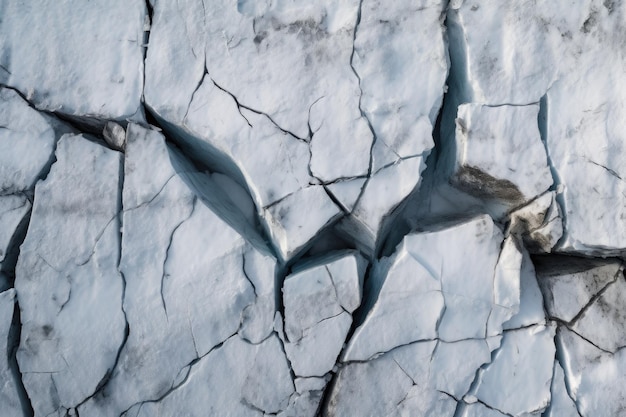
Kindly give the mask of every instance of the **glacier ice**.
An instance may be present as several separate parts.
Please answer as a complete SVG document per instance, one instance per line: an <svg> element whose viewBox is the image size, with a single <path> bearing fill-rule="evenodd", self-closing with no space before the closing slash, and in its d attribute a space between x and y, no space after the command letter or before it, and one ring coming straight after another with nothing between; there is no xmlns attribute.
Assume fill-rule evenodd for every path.
<svg viewBox="0 0 626 417"><path fill-rule="evenodd" d="M39 4L0 0L0 367L0 415L33 417L269 416L608 417L625 415L626 393L623 388L626 336L624 108L626 3L615 0L582 0L575 2L436 0L399 1L205 0L58 1Z"/></svg>

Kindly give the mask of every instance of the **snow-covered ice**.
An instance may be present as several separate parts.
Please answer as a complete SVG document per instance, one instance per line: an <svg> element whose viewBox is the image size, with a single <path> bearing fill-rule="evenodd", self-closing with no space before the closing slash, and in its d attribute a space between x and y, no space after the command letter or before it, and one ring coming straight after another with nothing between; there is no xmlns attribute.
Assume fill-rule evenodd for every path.
<svg viewBox="0 0 626 417"><path fill-rule="evenodd" d="M607 0L556 2L482 0L346 1L260 0L111 0L27 2L0 0L0 383L0 415L31 417L273 416L280 417L388 416L469 417L612 417L625 415L626 253L626 115L626 2Z"/></svg>

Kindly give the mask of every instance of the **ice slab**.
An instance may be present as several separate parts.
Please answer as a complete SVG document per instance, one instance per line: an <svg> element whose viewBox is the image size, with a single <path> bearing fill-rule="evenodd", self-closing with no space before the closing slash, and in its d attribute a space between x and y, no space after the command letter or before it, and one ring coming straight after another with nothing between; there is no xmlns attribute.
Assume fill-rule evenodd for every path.
<svg viewBox="0 0 626 417"><path fill-rule="evenodd" d="M300 377L322 377L332 369L343 346L352 322L352 314L361 302L363 277L366 265L364 260L357 252L335 253L331 258L323 258L305 266L285 279L282 292L285 315L285 333L287 337L285 349L295 374Z"/></svg>
<svg viewBox="0 0 626 417"><path fill-rule="evenodd" d="M562 363L566 378L569 383L569 393L576 403L581 416L612 416L619 415L626 406L626 394L624 386L621 382L626 376L625 356L626 352L622 349L614 354L601 351L565 327L560 327L557 336L557 342L563 358Z"/></svg>
<svg viewBox="0 0 626 417"><path fill-rule="evenodd" d="M131 117L138 119L143 118L140 103L143 85L144 23L147 16L146 3L140 0L127 0L104 1L100 0L76 4L68 2L51 2L35 6L31 4L8 1L2 1L3 24L0 30L0 48L3 52L0 62L0 83L16 88L23 94L39 109L57 112L67 115L92 118L124 120Z"/></svg>
<svg viewBox="0 0 626 417"><path fill-rule="evenodd" d="M555 361L554 367L554 371L552 380L550 405L546 411L546 417L579 417L578 411L575 403L569 395L567 388L564 371L558 361Z"/></svg>
<svg viewBox="0 0 626 417"><path fill-rule="evenodd" d="M51 119L30 107L27 102L23 100L17 92L8 88L0 87L0 195L6 195L24 191L33 188L42 171L50 166L57 139Z"/></svg>
<svg viewBox="0 0 626 417"><path fill-rule="evenodd" d="M580 258L568 256L543 256L534 259L538 282L543 295L546 310L549 315L565 322L571 322L598 293L621 274L623 268L620 261L614 260L607 260Z"/></svg>
<svg viewBox="0 0 626 417"><path fill-rule="evenodd" d="M275 415L287 407L289 399L294 392L294 386L290 376L288 365L278 339L275 335L256 345L248 344L235 335L187 369L183 381L157 401L146 402L135 406L128 413L140 417L150 417L160 415L181 415L198 416L206 414L225 416L260 417L270 414Z"/></svg>
<svg viewBox="0 0 626 417"><path fill-rule="evenodd" d="M488 365L480 376L475 395L483 403L505 414L517 416L526 413L534 413L543 411L550 403L550 388L552 379L555 350L554 339L556 328L552 323L548 325L536 325L518 330L505 331L501 346L493 362Z"/></svg>
<svg viewBox="0 0 626 417"><path fill-rule="evenodd" d="M36 186L31 222L17 262L15 286L19 296L22 325L20 346L17 355L25 386L37 416L46 415L75 407L95 393L102 381L106 380L116 363L118 352L124 340L126 323L122 309L123 279L117 269L120 255L120 218L122 154L111 150L80 135L65 135L58 143L55 162L47 178Z"/></svg>

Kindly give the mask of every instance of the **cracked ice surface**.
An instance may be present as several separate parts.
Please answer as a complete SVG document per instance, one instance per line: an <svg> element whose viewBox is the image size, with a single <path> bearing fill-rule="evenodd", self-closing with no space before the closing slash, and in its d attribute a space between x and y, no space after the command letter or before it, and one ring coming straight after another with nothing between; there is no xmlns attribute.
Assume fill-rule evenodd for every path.
<svg viewBox="0 0 626 417"><path fill-rule="evenodd" d="M19 297L22 325L20 346L17 357L25 386L37 415L46 415L75 407L92 394L111 371L124 336L125 321L121 306L123 290L123 280L117 269L119 258L119 219L121 154L91 141L81 135L64 135L59 142L56 151L56 161L45 181L37 183L32 217L16 268L15 286Z"/></svg>
<svg viewBox="0 0 626 417"><path fill-rule="evenodd" d="M556 179L562 187L562 201L566 223L565 237L561 245L564 250L588 254L619 254L626 245L625 222L626 205L623 198L626 174L622 163L624 152L623 114L620 110L626 102L623 72L625 55L623 42L625 9L622 2L593 0L580 2L575 8L566 3L518 2L501 2L490 0L479 4L472 1L453 2L448 15L451 43L452 66L458 68L453 77L453 88L457 103L472 102L492 105L541 103L543 110L541 126Z"/></svg>
<svg viewBox="0 0 626 417"><path fill-rule="evenodd" d="M374 1L333 3L279 2L268 4L247 1L206 5L196 0L181 7L179 3L157 2L146 64L146 104L169 125L174 135L188 148L205 151L199 157L234 175L249 189L282 257L288 260L304 247L320 230L338 218L342 211L323 190L323 185L352 217L344 229L348 235L365 229L360 244L373 250L384 218L418 185L425 158L433 146L431 134L442 95L448 67L440 21L442 2L423 2L410 8L401 3L390 7ZM304 226L291 220L310 202L312 192L316 202L316 216ZM420 79L414 89L404 89L404 82ZM415 39L413 27L422 27L423 36ZM266 209L273 204L282 204L279 213ZM400 183L400 187L389 188L388 183ZM379 171L384 181L377 181Z"/></svg>
<svg viewBox="0 0 626 417"><path fill-rule="evenodd" d="M20 403L20 394L9 361L12 353L8 350L12 347L10 343L0 348L0 379L2 383L0 386L0 401L3 407L3 415L10 417L22 416L22 406ZM10 330L14 313L15 299L15 289L10 289L0 293L0 341L10 340Z"/></svg>
<svg viewBox="0 0 626 417"><path fill-rule="evenodd" d="M503 241L503 236L488 216L481 216L443 229L408 235L392 258L381 260L374 275L378 282L371 282L369 290L376 298L369 313L363 322L356 330L343 357L344 361L366 360L380 353L386 352L398 346L418 341L440 339L446 342L453 342L471 339L484 339L501 334L502 324L518 312L520 299L520 268L522 256L512 240ZM463 252L457 253L444 249L457 239L464 242L473 242ZM481 259L481 263L472 263L470 259Z"/></svg>
<svg viewBox="0 0 626 417"><path fill-rule="evenodd" d="M378 0L243 0L49 1L35 6L22 1L0 1L0 416L48 417L257 416L611 417L626 415L625 358L626 335L624 108L626 3L615 0L582 0L575 2L428 0L385 2Z"/></svg>

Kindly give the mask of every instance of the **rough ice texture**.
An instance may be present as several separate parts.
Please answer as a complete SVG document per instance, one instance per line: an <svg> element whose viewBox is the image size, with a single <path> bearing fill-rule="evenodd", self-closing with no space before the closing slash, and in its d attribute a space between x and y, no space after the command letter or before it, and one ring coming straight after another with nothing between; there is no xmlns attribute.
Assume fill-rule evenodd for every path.
<svg viewBox="0 0 626 417"><path fill-rule="evenodd" d="M459 187L480 197L501 200L513 205L532 199L546 191L552 183L545 147L542 143L537 121L539 110L539 105L517 106L504 106L493 107L474 104L464 104L459 107L456 122L456 143L457 151L455 180Z"/></svg>
<svg viewBox="0 0 626 417"><path fill-rule="evenodd" d="M39 109L58 112L70 116L124 120L130 117L143 119L140 101L142 93L143 75L144 22L147 16L146 3L140 0L97 0L76 4L66 1L47 2L36 5L8 0L1 0L2 20L0 31L0 83L16 88Z"/></svg>
<svg viewBox="0 0 626 417"><path fill-rule="evenodd" d="M391 258L383 259L372 276L378 282L370 282L370 299L373 304L362 324L356 330L343 357L344 361L366 360L399 346L418 341L439 339L445 342L453 342L470 339L483 339L501 334L502 324L513 316L519 309L520 295L520 276L521 255L511 240L504 242L502 235L488 216L481 216L440 230L408 235ZM447 249L457 238L459 242L473 242L457 253ZM474 264L470 259L482 259Z"/></svg>
<svg viewBox="0 0 626 417"><path fill-rule="evenodd" d="M20 394L14 370L10 361L13 353L9 350L13 348L10 333L14 315L16 294L14 289L10 289L0 293L0 340L10 342L0 345L0 404L2 404L2 413L8 417L16 417L23 416L23 407L20 401Z"/></svg>
<svg viewBox="0 0 626 417"><path fill-rule="evenodd" d="M59 141L56 152L56 161L45 181L37 183L32 218L17 262L15 285L19 297L22 325L20 346L17 356L25 387L31 399L36 415L46 415L75 407L95 392L115 366L117 354L124 339L125 321L122 309L123 279L117 269L120 253L120 218L122 154L111 150L80 135L66 135Z"/></svg>
<svg viewBox="0 0 626 417"><path fill-rule="evenodd" d="M410 6L401 2L390 5L372 1L335 3L326 1L312 5L307 2L286 3L220 2L207 7L199 0L182 7L170 2L157 2L146 63L146 104L170 127L173 135L187 148L204 151L198 157L237 177L250 191L281 256L287 260L296 254L322 229L343 213L323 190L323 183L349 215L352 226L344 228L347 234L359 232L365 236L359 243L373 250L384 218L419 184L424 161L433 146L432 134L448 67L440 19L442 2L423 1ZM292 219L301 216L301 209L311 204L311 194L315 200L314 217L302 225ZM273 204L281 204L281 209L266 209ZM331 185L342 182L343 191ZM386 186L377 183L381 175ZM419 38L413 31L420 26ZM390 182L403 186L390 188ZM415 88L404 88L409 81Z"/></svg>
<svg viewBox="0 0 626 417"><path fill-rule="evenodd" d="M470 102L492 105L539 103L541 108L540 125L554 172L555 181L562 186L561 202L567 221L562 250L591 254L621 254L626 244L626 204L624 198L626 172L620 162L624 157L624 114L619 111L626 103L623 72L625 54L623 42L625 8L621 2L593 0L585 1L575 7L565 3L549 3L488 0L479 4L469 1L455 3L448 14L448 26L450 30L453 81L452 87L459 103Z"/></svg>
<svg viewBox="0 0 626 417"><path fill-rule="evenodd" d="M35 6L19 1L0 0L0 395L1 416L49 417L260 416L615 417L626 410L626 282L623 264L626 253L625 68L626 1L584 0L577 2L430 0L384 2L379 0L249 0L49 1Z"/></svg>
<svg viewBox="0 0 626 417"><path fill-rule="evenodd" d="M352 322L352 313L361 303L364 268L364 259L355 253L336 254L330 258L321 260L301 271L286 277L283 287L283 301L285 308L285 334L287 338L285 349L295 374L300 377L322 377L332 369L342 348Z"/></svg>

